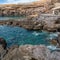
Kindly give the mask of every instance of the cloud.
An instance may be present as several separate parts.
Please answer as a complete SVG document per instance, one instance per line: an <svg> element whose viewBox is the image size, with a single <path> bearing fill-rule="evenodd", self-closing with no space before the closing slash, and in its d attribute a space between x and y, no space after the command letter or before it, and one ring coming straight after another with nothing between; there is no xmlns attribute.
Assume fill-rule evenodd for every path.
<svg viewBox="0 0 60 60"><path fill-rule="evenodd" d="M36 1L38 0L6 0L5 4L6 3L26 3Z"/></svg>

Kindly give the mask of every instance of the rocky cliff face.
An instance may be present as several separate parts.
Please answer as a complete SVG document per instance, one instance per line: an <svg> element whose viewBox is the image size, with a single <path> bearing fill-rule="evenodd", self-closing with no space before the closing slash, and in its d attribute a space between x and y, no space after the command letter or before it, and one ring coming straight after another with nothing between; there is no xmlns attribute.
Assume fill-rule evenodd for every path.
<svg viewBox="0 0 60 60"><path fill-rule="evenodd" d="M41 13L45 12L46 9L43 7L35 6L37 7L31 6L33 7L29 6L22 6L24 7L20 6L16 5L17 6L14 6L10 7L12 6L7 7L3 7L1 8L0 6L0 16L25 16L37 14L43 12Z"/></svg>
<svg viewBox="0 0 60 60"><path fill-rule="evenodd" d="M60 20L60 18L58 18L58 16L56 15L53 16L53 14L50 15L49 14L41 15L42 12L44 14L44 13L50 13L50 9L55 6L52 4L52 1L54 4L55 2L59 2L57 0L47 0L44 3L41 3L38 1L38 2L35 2L27 5L21 5L21 4L18 4L16 5L16 4L11 4L11 5L8 4L8 5L5 4L5 5L0 5L0 16L25 16L25 18L23 18L16 21L12 21L12 20L11 21L9 20L9 21L0 21L0 24L4 25L3 24L7 24L7 25L14 25L14 26L19 26L30 30L48 30L48 31L59 31L60 32L60 22L59 23L58 22L56 23L55 22ZM55 19L57 17L57 19ZM54 16L56 16L54 17ZM44 0L43 0L44 1ZM48 16L49 15L49 16ZM51 16L52 16L52 17Z"/></svg>
<svg viewBox="0 0 60 60"><path fill-rule="evenodd" d="M5 20L5 21L0 21L0 25L12 25L12 26L19 26L19 27L22 27L29 30L45 30L50 32L60 32L60 18L58 16L55 15L52 15L53 17L48 17L48 15L46 15L46 17L44 18L45 15L43 15L43 17L42 16L36 16L35 14L34 16L29 16L27 18L17 19L17 20ZM35 16L35 17L34 17ZM55 17L56 16L56 17Z"/></svg>
<svg viewBox="0 0 60 60"><path fill-rule="evenodd" d="M48 13L46 12L50 11L51 8L54 7L54 3L59 2L59 0L42 0L42 2L40 1L35 2L28 4L7 4L1 5L0 3L0 16L25 16L38 14L43 13Z"/></svg>
<svg viewBox="0 0 60 60"><path fill-rule="evenodd" d="M51 7L51 0L48 1L48 0L44 3L39 2L41 1L30 3L32 4L25 4L27 5L21 4L23 5L19 4L10 4L0 5L0 16L25 16L37 14L44 13L50 9Z"/></svg>

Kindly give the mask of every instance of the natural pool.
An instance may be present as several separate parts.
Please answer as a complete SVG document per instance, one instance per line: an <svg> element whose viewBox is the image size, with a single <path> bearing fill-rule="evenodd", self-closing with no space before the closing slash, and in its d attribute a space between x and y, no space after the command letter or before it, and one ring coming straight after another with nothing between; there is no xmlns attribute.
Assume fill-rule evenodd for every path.
<svg viewBox="0 0 60 60"><path fill-rule="evenodd" d="M39 44L49 45L49 43L47 39L52 38L55 36L57 36L57 34L53 33L55 34L44 31L30 31L23 28L18 27L14 26L16 27L10 26L5 26L7 25L4 26L0 25L0 37L5 38L5 39L7 42L8 46L15 45L17 44L18 45L33 44L31 45L41 45Z"/></svg>
<svg viewBox="0 0 60 60"><path fill-rule="evenodd" d="M18 16L20 17L16 16L6 16L4 17L0 16L0 20L7 20L11 19L9 20L13 19L11 20L17 19L21 19L25 17L23 16Z"/></svg>

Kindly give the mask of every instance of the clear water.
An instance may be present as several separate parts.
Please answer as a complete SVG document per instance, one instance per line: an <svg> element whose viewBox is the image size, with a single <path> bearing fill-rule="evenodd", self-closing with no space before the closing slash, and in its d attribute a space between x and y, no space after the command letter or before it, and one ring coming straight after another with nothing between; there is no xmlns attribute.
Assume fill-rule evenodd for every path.
<svg viewBox="0 0 60 60"><path fill-rule="evenodd" d="M24 17L14 17L16 16L12 17L14 16L10 17L1 17L0 15L0 20L5 20L14 19L12 20L16 19L20 19Z"/></svg>
<svg viewBox="0 0 60 60"><path fill-rule="evenodd" d="M47 39L49 36L51 34L45 31L29 31L23 28L18 27L6 26L0 26L0 37L5 38L5 39L7 42L8 46L15 45L15 44L19 45L23 45L28 44L37 45L41 44L48 45L49 44L47 40Z"/></svg>
<svg viewBox="0 0 60 60"><path fill-rule="evenodd" d="M8 46L7 44L8 47L12 45L23 45L27 44L38 45L42 44L47 45L51 45L49 43L49 39L55 38L57 35L57 33L49 33L45 31L30 31L23 28L18 27L6 26L1 26L0 24L0 37L5 38L5 41L6 39ZM4 18L0 17L0 20L4 20L13 19L19 19L20 18L21 19L23 17L2 17Z"/></svg>

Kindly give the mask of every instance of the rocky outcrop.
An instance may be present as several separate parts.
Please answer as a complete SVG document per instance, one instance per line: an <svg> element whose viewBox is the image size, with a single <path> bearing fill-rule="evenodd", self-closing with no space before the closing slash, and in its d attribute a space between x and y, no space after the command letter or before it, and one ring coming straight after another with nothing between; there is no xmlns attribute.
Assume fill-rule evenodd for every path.
<svg viewBox="0 0 60 60"><path fill-rule="evenodd" d="M1 44L0 47L0 60L3 60L3 57L7 54L7 50L5 50L2 46Z"/></svg>
<svg viewBox="0 0 60 60"><path fill-rule="evenodd" d="M60 52L56 51L55 51L51 53L52 52L48 49L47 48L46 46L40 45L33 45L35 46L31 45L24 45L20 46L19 47L17 46L12 46L9 50L8 48L8 53L6 53L6 55L1 59L4 60L60 60ZM0 51L1 51L1 50L0 49ZM2 51L3 51L3 50L2 49Z"/></svg>
<svg viewBox="0 0 60 60"><path fill-rule="evenodd" d="M33 5L29 4L31 5L22 5L16 4L18 5L11 5L13 6L9 5L1 5L0 8L0 16L25 16L32 15L38 13L36 14L41 13L42 13L46 11L46 9L43 5L42 8L39 4L39 6L34 4Z"/></svg>
<svg viewBox="0 0 60 60"><path fill-rule="evenodd" d="M44 21L43 19L42 19L38 17L33 17L35 18L29 17L31 18L27 18L27 19L22 21L22 20L19 21L17 26L19 26L25 28L29 30L46 30L52 32L58 32L56 31L60 32L60 21L59 23L60 19L60 18L58 19L59 18L56 19L55 18L51 19L50 20L47 16ZM55 20L52 20L54 19L55 19Z"/></svg>
<svg viewBox="0 0 60 60"><path fill-rule="evenodd" d="M40 14L40 13L46 13L51 10L52 7L54 7L54 4L52 5L52 2L54 2L55 3L55 0L53 1L53 0L46 0L45 1L43 0L43 1L41 0L41 1L34 2L29 4L4 4L4 5L2 5L0 4L0 16L28 16L28 15ZM41 2L42 1L42 2Z"/></svg>
<svg viewBox="0 0 60 60"><path fill-rule="evenodd" d="M60 23L58 23L59 22L58 20L59 20L58 18L56 20L55 17L53 17L52 18L50 16L53 16L52 14L50 16L48 16L49 14L48 14L45 16L45 15L43 15L41 16L42 13L50 13L52 7L54 7L54 4L55 2L59 2L57 0L51 0L49 1L49 0L45 0L45 1L43 0L44 3L40 2L41 1L34 2L30 4L25 4L25 5L24 4L22 5L22 4L11 4L9 5L10 4L0 5L0 16L19 16L19 17L24 17L22 19L19 19L19 20L18 19L13 21L13 20L8 20L8 21L0 21L0 23L2 25L6 24L7 25L19 26L28 29L28 30L47 30L47 31L51 31L52 32L52 31L55 32L55 31L60 31ZM47 16L47 17L46 16ZM56 16L57 17L57 16ZM58 22L57 22L58 21Z"/></svg>
<svg viewBox="0 0 60 60"><path fill-rule="evenodd" d="M37 21L38 17L26 17L28 18L24 18L15 20L6 20L2 21L1 19L0 24L1 25L9 25L22 27L29 30L42 30L43 29L43 25L42 21L38 21L38 19Z"/></svg>
<svg viewBox="0 0 60 60"><path fill-rule="evenodd" d="M44 16L34 16L34 17L33 16L29 16L25 18L22 18L22 19L16 19L16 20L4 20L4 21L0 21L0 25L12 25L12 26L19 26L19 27L22 27L29 30L45 30L50 32L57 32L57 31L60 32L60 18L56 16L56 17L52 17L50 16L48 17L48 14L46 14L46 16L44 15ZM54 15L55 16L55 15ZM57 18L56 17L57 17Z"/></svg>

